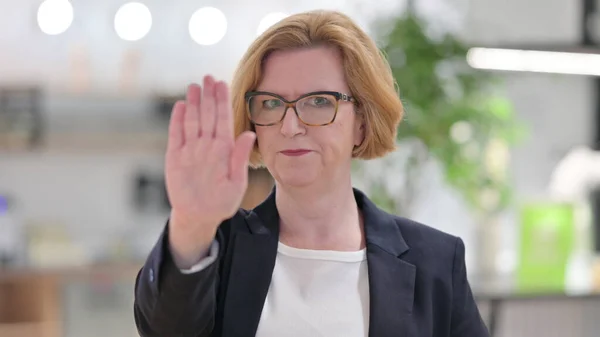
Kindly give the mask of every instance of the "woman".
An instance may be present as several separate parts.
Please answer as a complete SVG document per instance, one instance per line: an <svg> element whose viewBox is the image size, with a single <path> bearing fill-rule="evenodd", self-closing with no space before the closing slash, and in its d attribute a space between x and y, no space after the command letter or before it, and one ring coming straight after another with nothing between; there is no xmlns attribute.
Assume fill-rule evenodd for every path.
<svg viewBox="0 0 600 337"><path fill-rule="evenodd" d="M403 111L389 66L371 39L345 15L328 11L314 11L288 17L260 36L244 55L232 84L232 110L226 85L207 76L202 86L190 85L185 102L178 102L173 109L166 160L166 182L172 210L168 225L138 276L136 284L135 320L142 337L162 336L330 336L475 337L488 336L466 278L463 242L455 237L378 209L363 193L351 187L351 160L381 157L394 149L395 133ZM249 211L238 208L247 187L247 165L265 165L276 181L275 189L262 204Z"/></svg>

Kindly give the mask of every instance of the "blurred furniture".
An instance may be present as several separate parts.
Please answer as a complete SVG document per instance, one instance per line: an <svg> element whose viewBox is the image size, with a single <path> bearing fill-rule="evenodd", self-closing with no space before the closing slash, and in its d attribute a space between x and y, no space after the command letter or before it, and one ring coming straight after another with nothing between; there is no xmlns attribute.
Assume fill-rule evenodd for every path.
<svg viewBox="0 0 600 337"><path fill-rule="evenodd" d="M40 88L36 87L0 87L0 149L10 149L33 148L40 145L42 141L43 131L42 104L42 93Z"/></svg>
<svg viewBox="0 0 600 337"><path fill-rule="evenodd" d="M183 95L157 95L153 97L154 112L153 117L162 122L167 124L170 119L172 110L176 102L180 100L185 100L187 98Z"/></svg>
<svg viewBox="0 0 600 337"><path fill-rule="evenodd" d="M131 312L132 300L122 296L124 292L133 296L133 283L141 264L102 266L47 270L7 269L0 270L0 337L74 337L99 336L111 328L109 317L102 312L111 312L126 322L131 322L131 326L113 326L118 332L107 335L115 336L136 336L132 317L123 316L124 311ZM112 307L110 307L110 299L117 299ZM121 303L117 300L126 298L126 303ZM121 281L125 287L118 286ZM124 307L122 313L117 310ZM80 318L72 319L77 314ZM88 285L82 289L81 284Z"/></svg>
<svg viewBox="0 0 600 337"><path fill-rule="evenodd" d="M490 331L490 337L531 337L535 336L554 337L597 337L600 330L600 294L557 294L543 293L538 294L530 293L508 293L504 294L480 294L476 297L482 315Z"/></svg>
<svg viewBox="0 0 600 337"><path fill-rule="evenodd" d="M56 337L62 336L60 328L60 308L56 280L42 275L36 275L25 273L7 273L3 271L0 277L0 337L21 337L25 336Z"/></svg>

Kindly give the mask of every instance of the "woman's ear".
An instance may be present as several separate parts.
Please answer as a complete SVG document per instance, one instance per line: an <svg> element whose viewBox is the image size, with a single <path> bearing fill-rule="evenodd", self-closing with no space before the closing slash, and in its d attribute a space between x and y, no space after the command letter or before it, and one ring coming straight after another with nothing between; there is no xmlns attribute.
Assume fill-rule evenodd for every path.
<svg viewBox="0 0 600 337"><path fill-rule="evenodd" d="M366 126L364 115L357 110L355 112L354 140L354 146L356 147L360 146L363 142L365 138Z"/></svg>

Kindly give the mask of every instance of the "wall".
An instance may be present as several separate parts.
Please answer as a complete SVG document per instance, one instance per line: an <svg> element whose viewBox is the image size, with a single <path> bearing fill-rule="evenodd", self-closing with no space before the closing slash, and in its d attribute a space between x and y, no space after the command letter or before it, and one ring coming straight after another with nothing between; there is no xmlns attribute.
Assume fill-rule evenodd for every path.
<svg viewBox="0 0 600 337"><path fill-rule="evenodd" d="M135 254L144 254L156 239L168 215L164 212L138 212L133 206L134 176L140 169L161 172L162 164L160 155L151 155L91 153L59 154L55 153L50 155L26 154L0 155L0 191L15 198L15 209L18 216L25 224L40 225L60 225L67 229L74 239L83 247L84 259L102 259L104 254L120 239L131 240Z"/></svg>
<svg viewBox="0 0 600 337"><path fill-rule="evenodd" d="M591 144L593 136L593 126L594 96L591 78L579 76L515 73L504 73L500 75L504 82L506 96L512 100L518 117L525 122L530 131L529 138L512 151L512 175L519 203L544 198L552 169L557 163L573 146ZM549 1L539 0L529 1L525 4L517 0L500 1L486 0L468 0L468 13L463 33L473 44L499 46L563 46L567 47L577 45L581 39L580 33L582 12L581 5L582 1ZM513 212L502 229L503 237L502 245L506 251L514 253L518 242L515 223L517 214ZM514 264L514 254L506 253L498 263L505 264Z"/></svg>
<svg viewBox="0 0 600 337"><path fill-rule="evenodd" d="M208 72L219 78L229 79L240 57L256 35L256 29L263 16L271 12L293 13L318 8L342 9L361 22L368 22L376 14L387 13L403 2L389 0L379 1L377 6L368 6L369 1L363 0L346 1L342 0L332 0L325 3L316 0L304 1L291 1L263 0L256 2L229 0L212 0L199 2L192 0L178 0L176 6L169 2L154 0L144 1L153 14L153 27L145 38L136 42L121 41L116 35L112 26L114 13L125 0L91 1L72 1L75 13L74 22L66 33L56 36L45 36L37 26L35 14L40 0L26 0L20 1L0 0L0 44L2 48L0 55L0 83L12 81L45 83L48 90L59 92L71 91L76 78L89 78L89 85L78 85L77 89L96 93L113 94L119 93L118 83L124 58L130 53L139 53L141 63L135 91L143 93L162 91L180 93L187 83L198 80ZM190 38L188 32L188 20L192 13L201 6L215 6L223 11L228 20L228 31L223 40L214 46L197 46ZM83 58L76 62L77 54ZM78 62L84 66L76 66Z"/></svg>

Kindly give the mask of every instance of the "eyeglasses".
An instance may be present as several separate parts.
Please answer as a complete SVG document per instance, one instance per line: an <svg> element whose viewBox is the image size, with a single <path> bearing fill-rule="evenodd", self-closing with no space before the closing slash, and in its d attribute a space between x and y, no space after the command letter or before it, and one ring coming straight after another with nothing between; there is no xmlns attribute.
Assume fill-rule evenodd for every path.
<svg viewBox="0 0 600 337"><path fill-rule="evenodd" d="M277 124L283 120L289 108L292 108L300 121L306 125L311 126L324 126L333 123L336 117L339 105L339 101L355 102L354 98L348 95L338 92L330 91L322 91L307 93L292 101L288 101L279 95L267 92L258 91L256 92L249 92L245 95L247 106L248 117L253 124L261 126L269 126Z"/></svg>

